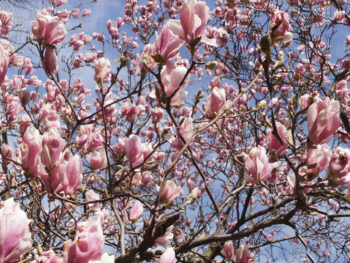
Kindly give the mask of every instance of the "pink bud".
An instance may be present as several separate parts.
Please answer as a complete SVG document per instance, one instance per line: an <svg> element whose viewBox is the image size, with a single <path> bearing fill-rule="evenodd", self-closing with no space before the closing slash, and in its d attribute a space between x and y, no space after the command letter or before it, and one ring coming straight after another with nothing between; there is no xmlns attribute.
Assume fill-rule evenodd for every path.
<svg viewBox="0 0 350 263"><path fill-rule="evenodd" d="M51 128L48 132L44 133L42 140L41 162L48 168L59 160L62 151L64 146L64 143L57 129L55 128Z"/></svg>
<svg viewBox="0 0 350 263"><path fill-rule="evenodd" d="M171 180L167 180L164 188L160 195L160 200L165 203L167 203L171 202L176 198L182 194L182 190L181 187L177 186L175 182Z"/></svg>
<svg viewBox="0 0 350 263"><path fill-rule="evenodd" d="M142 145L137 135L132 135L126 140L125 141L125 150L126 156L133 166L136 166L142 163L144 159L144 157L142 153Z"/></svg>
<svg viewBox="0 0 350 263"><path fill-rule="evenodd" d="M0 44L0 84L2 84L5 79L7 73L9 61L9 58L7 54L4 49L2 44Z"/></svg>
<svg viewBox="0 0 350 263"><path fill-rule="evenodd" d="M163 254L161 256L158 262L159 263L174 263L176 262L175 253L174 249L171 247L169 248L167 248Z"/></svg>
<svg viewBox="0 0 350 263"><path fill-rule="evenodd" d="M95 64L95 74L94 78L97 83L104 82L102 83L107 83L110 81L111 75L110 70L111 72L111 66L110 62L107 58L103 57L101 58L99 58Z"/></svg>
<svg viewBox="0 0 350 263"><path fill-rule="evenodd" d="M37 176L38 176L37 171L38 173L37 167L38 169L40 159L41 145L41 141L42 139L37 129L33 127L28 127L23 137L23 141L21 145L20 144L21 159L21 163L23 168L29 169L29 171L32 175Z"/></svg>
<svg viewBox="0 0 350 263"><path fill-rule="evenodd" d="M276 136L272 134L272 130L269 131L266 137L267 142L269 150L271 151L275 151L278 156L279 156L284 153L284 152L288 147L287 136L290 136L290 134L284 125L278 122L276 122L277 131L283 143L280 142Z"/></svg>
<svg viewBox="0 0 350 263"><path fill-rule="evenodd" d="M101 217L97 215L89 218L87 222L80 222L77 227L75 241L68 240L65 245L65 263L87 263L91 260L98 260L101 258L104 245L104 238L103 231L101 225Z"/></svg>
<svg viewBox="0 0 350 263"><path fill-rule="evenodd" d="M0 262L8 263L15 262L20 262L21 256L28 252L32 249L32 240L31 235L29 229L29 225L30 221L27 217L25 213L20 209L19 204L14 202L13 197L5 201L3 206L0 210Z"/></svg>
<svg viewBox="0 0 350 263"><path fill-rule="evenodd" d="M13 159L13 149L8 145L4 143L1 146L2 160L5 164L10 162L6 159Z"/></svg>
<svg viewBox="0 0 350 263"><path fill-rule="evenodd" d="M81 159L79 155L76 155L70 159L67 164L65 171L65 177L63 182L64 190L65 194L75 194L77 189L82 183L82 166Z"/></svg>
<svg viewBox="0 0 350 263"><path fill-rule="evenodd" d="M309 107L307 115L307 119L309 132L309 137L311 141L315 144L324 144L328 142L336 131L341 125L340 116L340 106L339 101L331 100L327 97L321 101L315 102Z"/></svg>
<svg viewBox="0 0 350 263"><path fill-rule="evenodd" d="M130 213L130 215L129 217L131 221L136 221L142 216L143 212L143 206L141 202L137 200L133 203Z"/></svg>

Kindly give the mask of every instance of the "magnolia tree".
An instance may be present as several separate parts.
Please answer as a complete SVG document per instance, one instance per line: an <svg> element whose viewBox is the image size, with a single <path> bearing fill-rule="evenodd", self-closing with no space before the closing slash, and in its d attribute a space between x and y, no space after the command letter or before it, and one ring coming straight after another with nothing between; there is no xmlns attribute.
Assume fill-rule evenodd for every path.
<svg viewBox="0 0 350 263"><path fill-rule="evenodd" d="M51 6L38 10L27 33L19 32L15 14L0 10L0 47L1 157L0 262L64 263L193 262L344 262L350 260L350 157L349 140L350 92L347 85L350 80L350 7L342 0L239 1L233 0L204 1L196 0L125 0L124 15L109 20L95 33L84 27L84 21L99 15L91 11L103 2L68 3L64 0L52 0ZM22 43L10 41L19 35L26 35Z"/></svg>

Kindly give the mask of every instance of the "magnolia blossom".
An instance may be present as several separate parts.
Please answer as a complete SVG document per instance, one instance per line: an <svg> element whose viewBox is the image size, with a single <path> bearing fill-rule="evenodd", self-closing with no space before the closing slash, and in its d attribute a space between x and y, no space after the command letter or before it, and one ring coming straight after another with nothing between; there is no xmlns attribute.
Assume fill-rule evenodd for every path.
<svg viewBox="0 0 350 263"><path fill-rule="evenodd" d="M62 42L65 37L67 32L62 21L59 20L59 17L50 15L45 11L38 11L36 16L36 20L32 22L32 33L36 36L38 40L46 44L46 45L50 45L54 46Z"/></svg>
<svg viewBox="0 0 350 263"><path fill-rule="evenodd" d="M126 156L133 166L136 166L140 164L144 161L144 156L142 150L142 145L137 135L131 135L126 141L125 139L125 144L124 144Z"/></svg>
<svg viewBox="0 0 350 263"><path fill-rule="evenodd" d="M221 89L217 87L215 87L211 90L211 94L208 97L207 103L204 104L204 108L206 112L207 112L209 116L213 116L215 113L219 113L223 108L225 106L226 100L226 93L225 89Z"/></svg>
<svg viewBox="0 0 350 263"><path fill-rule="evenodd" d="M169 28L166 24L162 29L162 30L159 36L158 35L156 31L156 37L155 43L153 46L154 51L155 55L160 55L160 56L163 61L163 62L167 62L169 59L173 58L178 54L179 50L183 43L183 40L179 39Z"/></svg>
<svg viewBox="0 0 350 263"><path fill-rule="evenodd" d="M2 44L0 44L0 84L2 84L5 79L7 73L9 62L9 58L7 53L4 49L4 48Z"/></svg>
<svg viewBox="0 0 350 263"><path fill-rule="evenodd" d="M250 252L249 253L248 247L241 245L236 251L236 263L248 263L253 262L254 258L254 254Z"/></svg>
<svg viewBox="0 0 350 263"><path fill-rule="evenodd" d="M234 246L232 241L226 241L222 250L221 251L222 255L229 261L232 261L234 257Z"/></svg>
<svg viewBox="0 0 350 263"><path fill-rule="evenodd" d="M107 83L110 81L111 75L111 66L110 62L107 58L103 57L101 58L99 58L95 64L95 73L94 78L97 83L103 82L101 83Z"/></svg>
<svg viewBox="0 0 350 263"><path fill-rule="evenodd" d="M350 184L350 150L340 147L339 147L333 152L328 168L328 179L331 184L335 186L339 185Z"/></svg>
<svg viewBox="0 0 350 263"><path fill-rule="evenodd" d="M31 174L35 176L38 176L38 169L40 161L40 156L42 144L42 138L39 132L36 128L32 127L28 127L23 137L23 141L21 145L19 147L21 155L20 156L21 163L23 168L28 169Z"/></svg>
<svg viewBox="0 0 350 263"><path fill-rule="evenodd" d="M320 101L314 102L309 108L307 114L307 120L308 124L309 136L310 140L315 144L324 144L328 142L336 131L341 125L340 116L340 106L339 101L331 100L328 97Z"/></svg>
<svg viewBox="0 0 350 263"><path fill-rule="evenodd" d="M1 21L0 28L0 34L3 35L7 36L10 32L12 28L12 20L13 16L12 13L8 12L4 10L1 10L0 13L0 23Z"/></svg>
<svg viewBox="0 0 350 263"><path fill-rule="evenodd" d="M88 222L82 222L78 223L76 232L76 236L74 241L68 240L65 245L65 263L87 263L91 260L100 260L101 258L104 245L104 237L102 228L101 223L101 217L97 215L88 218Z"/></svg>
<svg viewBox="0 0 350 263"><path fill-rule="evenodd" d="M169 226L166 230L166 231L162 236L158 237L155 241L155 246L161 246L165 247L169 245L170 243L170 241L173 237L173 232L172 234L173 226Z"/></svg>
<svg viewBox="0 0 350 263"><path fill-rule="evenodd" d="M246 168L250 173L252 175L245 175L245 178L247 182L254 184L259 183L259 182L268 180L272 175L273 168L274 169L277 165L277 163L269 163L268 158L266 154L266 149L261 146L257 146L259 147L252 148L248 156L246 153L244 156L244 163Z"/></svg>
<svg viewBox="0 0 350 263"><path fill-rule="evenodd" d="M21 256L28 252L32 249L32 240L31 235L29 229L29 225L30 221L27 217L25 213L20 209L19 204L14 202L13 197L5 201L3 206L0 210L0 262L6 263L19 262Z"/></svg>
<svg viewBox="0 0 350 263"><path fill-rule="evenodd" d="M140 201L136 200L133 204L131 209L130 211L130 215L129 217L131 221L136 221L142 216L143 212L143 205Z"/></svg>
<svg viewBox="0 0 350 263"><path fill-rule="evenodd" d="M42 143L41 162L48 168L55 163L59 161L61 153L64 147L64 143L57 129L56 128L52 128L47 132L45 132L42 138Z"/></svg>
<svg viewBox="0 0 350 263"><path fill-rule="evenodd" d="M273 41L282 41L287 44L290 44L292 40L293 36L291 32L289 31L293 28L292 27L289 22L289 15L286 13L277 9L274 9L272 13L270 27L271 34Z"/></svg>
<svg viewBox="0 0 350 263"><path fill-rule="evenodd" d="M82 183L82 164L81 157L78 155L74 155L68 162L65 171L65 175L63 183L64 192L67 194L75 194L77 189Z"/></svg>
<svg viewBox="0 0 350 263"><path fill-rule="evenodd" d="M163 254L161 256L158 262L159 263L175 263L176 261L175 252L173 248L171 247L169 248L167 248Z"/></svg>
<svg viewBox="0 0 350 263"><path fill-rule="evenodd" d="M107 159L105 151L104 150L102 151L96 151L92 152L87 155L87 159L89 162L92 170L96 170L101 169L105 167L106 167L107 163Z"/></svg>
<svg viewBox="0 0 350 263"><path fill-rule="evenodd" d="M284 153L284 152L288 147L287 137L291 135L283 124L276 122L277 131L282 141L282 144L280 141L276 136L272 134L272 130L269 130L269 131L266 137L267 142L269 150L271 151L275 151L278 157L279 156Z"/></svg>
<svg viewBox="0 0 350 263"><path fill-rule="evenodd" d="M48 48L45 50L45 54L44 59L42 62L43 67L45 71L49 74L56 75L58 70L57 59L57 57L54 48Z"/></svg>
<svg viewBox="0 0 350 263"><path fill-rule="evenodd" d="M160 195L160 200L163 202L168 203L173 201L174 199L182 194L182 190L181 187L177 186L175 182L171 180L167 180L164 188Z"/></svg>
<svg viewBox="0 0 350 263"><path fill-rule="evenodd" d="M193 123L192 118L184 118L180 123L179 129L177 133L176 139L173 141L172 146L178 150L180 150L191 137L192 137L193 133ZM180 136L181 133L181 138Z"/></svg>
<svg viewBox="0 0 350 263"><path fill-rule="evenodd" d="M169 28L181 39L185 41L188 44L192 44L194 40L203 36L204 31L207 23L210 17L209 8L204 1L192 0L187 0L185 4L182 7L180 11L180 20L170 20L168 24Z"/></svg>
<svg viewBox="0 0 350 263"><path fill-rule="evenodd" d="M188 76L185 78L187 72L187 68L183 66L179 65L176 65L172 63L168 63L161 73L161 78L165 93L165 96L170 97L171 97L171 104L174 105L180 105L184 103L184 100L186 93L181 93L181 91L185 89L188 84L189 80ZM162 87L159 87L161 93L163 93Z"/></svg>
<svg viewBox="0 0 350 263"><path fill-rule="evenodd" d="M324 144L326 145L318 145L307 150L307 173L310 175L316 175L323 171L327 166L330 160L331 156L331 151L328 146L328 145Z"/></svg>

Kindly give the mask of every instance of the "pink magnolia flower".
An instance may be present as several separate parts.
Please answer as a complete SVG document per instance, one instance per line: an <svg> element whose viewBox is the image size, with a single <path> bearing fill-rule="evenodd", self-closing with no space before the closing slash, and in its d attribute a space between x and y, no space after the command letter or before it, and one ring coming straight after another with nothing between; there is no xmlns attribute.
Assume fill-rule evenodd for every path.
<svg viewBox="0 0 350 263"><path fill-rule="evenodd" d="M25 213L20 209L19 204L14 202L13 197L5 201L3 206L0 210L0 262L6 263L19 262L21 256L28 252L32 249L32 240L31 235L29 229L29 225L30 221L27 217Z"/></svg>
<svg viewBox="0 0 350 263"><path fill-rule="evenodd" d="M35 176L38 176L38 166L39 166L42 141L41 135L37 129L33 127L28 127L23 137L23 141L19 148L20 148L20 152L21 154L20 158L21 162L23 168L28 169L31 174Z"/></svg>
<svg viewBox="0 0 350 263"><path fill-rule="evenodd" d="M221 112L221 111L224 107L226 103L226 93L225 89L217 88L219 87L215 87L211 90L211 94L208 97L207 103L204 104L204 108L207 113L209 116L213 116L216 112L216 114Z"/></svg>
<svg viewBox="0 0 350 263"><path fill-rule="evenodd" d="M182 190L181 187L177 186L175 182L171 180L167 180L165 186L163 190L160 194L160 198L161 202L167 203L171 202L176 198L182 194Z"/></svg>
<svg viewBox="0 0 350 263"><path fill-rule="evenodd" d="M7 73L9 62L9 58L7 53L4 49L3 45L1 43L0 46L0 83L1 85L4 81Z"/></svg>
<svg viewBox="0 0 350 263"><path fill-rule="evenodd" d="M193 133L193 123L192 118L184 118L180 123L179 130L177 133L176 139L173 141L172 145L175 149L180 150L185 144L182 139L183 138L185 141L186 143L192 137ZM182 138L180 136L181 133Z"/></svg>
<svg viewBox="0 0 350 263"><path fill-rule="evenodd" d="M142 216L143 212L143 205L140 201L136 200L133 204L131 210L130 209L130 213L129 217L131 221L136 221Z"/></svg>
<svg viewBox="0 0 350 263"><path fill-rule="evenodd" d="M309 105L309 103L311 96L308 94L304 94L304 95L300 97L299 102L301 110L305 110Z"/></svg>
<svg viewBox="0 0 350 263"><path fill-rule="evenodd" d="M277 9L274 9L272 13L270 27L269 27L271 32L273 41L278 42L278 41L282 41L286 44L290 44L292 40L293 36L291 32L289 31L293 28L292 27L289 22L289 15L286 13Z"/></svg>
<svg viewBox="0 0 350 263"><path fill-rule="evenodd" d="M4 164L8 163L10 162L6 159L13 159L13 151L12 146L11 148L8 144L4 143L1 146L2 160Z"/></svg>
<svg viewBox="0 0 350 263"><path fill-rule="evenodd" d="M139 116L140 112L140 108L139 106L134 104L135 103L130 103L130 101L128 101L124 103L121 108L121 114L122 116L126 116L130 121L135 121L138 116Z"/></svg>
<svg viewBox="0 0 350 263"><path fill-rule="evenodd" d="M86 198L88 202L100 200L100 198L99 194L96 193L92 190L88 190L86 193ZM94 203L90 204L89 203L89 207L92 207L92 209L97 210L101 208L101 204L97 202Z"/></svg>
<svg viewBox="0 0 350 263"><path fill-rule="evenodd" d="M97 260L101 259L103 249L104 245L104 237L102 228L101 223L101 217L97 215L88 218L88 222L82 222L78 223L76 232L76 236L74 241L68 240L65 245L65 263L87 263L91 260Z"/></svg>
<svg viewBox="0 0 350 263"><path fill-rule="evenodd" d="M325 145L318 145L314 147L308 149L307 154L307 173L311 175L316 175L323 171L327 166L331 158L332 153L330 149L327 144L323 144Z"/></svg>
<svg viewBox="0 0 350 263"><path fill-rule="evenodd" d="M179 50L182 45L184 41L180 39L169 29L168 25L165 25L162 30L159 36L158 35L156 31L155 42L154 46L153 44L154 52L155 54L159 54L161 57L164 63L168 61L169 59L173 58L178 54Z"/></svg>
<svg viewBox="0 0 350 263"><path fill-rule="evenodd" d="M152 120L155 124L156 123L160 122L164 115L164 113L163 109L159 108L160 107L155 107L154 109L153 107L151 114L152 112Z"/></svg>
<svg viewBox="0 0 350 263"><path fill-rule="evenodd" d="M248 247L241 245L236 251L236 263L248 263L253 262L254 258L254 254L250 252L249 253Z"/></svg>
<svg viewBox="0 0 350 263"><path fill-rule="evenodd" d="M185 89L189 81L188 77L184 80L187 70L187 68L181 65L178 65L178 66L173 63L168 63L161 73L161 78L163 86L165 91L165 95L168 97L172 96L171 100L171 104L174 105L179 105L184 103L184 98L185 97L181 96L181 91ZM160 86L160 92L162 92L162 88ZM180 85L183 80L183 82L181 86Z"/></svg>
<svg viewBox="0 0 350 263"><path fill-rule="evenodd" d="M36 38L47 45L51 45L53 46L57 45L63 41L67 33L63 22L59 20L59 17L51 15L44 11L38 11L36 16L36 20L32 22L32 31Z"/></svg>
<svg viewBox="0 0 350 263"><path fill-rule="evenodd" d="M4 10L1 10L0 13L0 23L1 21L0 28L0 34L3 35L7 36L10 32L12 28L12 20L13 16L12 13L8 12Z"/></svg>
<svg viewBox="0 0 350 263"><path fill-rule="evenodd" d="M105 167L106 167L107 163L107 159L105 151L95 151L93 152L92 152L87 155L87 159L89 162L92 170L96 170L101 169Z"/></svg>
<svg viewBox="0 0 350 263"><path fill-rule="evenodd" d="M250 152L249 151L249 155L245 154L244 159L245 168L249 171L251 175L245 175L245 178L247 182L254 184L259 183L259 182L268 180L272 175L273 168L274 169L277 165L277 163L269 163L268 158L266 154L266 149L261 146L257 146L259 147L252 148Z"/></svg>
<svg viewBox="0 0 350 263"><path fill-rule="evenodd" d="M176 261L175 252L173 248L171 247L169 248L167 248L163 254L161 256L158 262L159 263L175 263Z"/></svg>
<svg viewBox="0 0 350 263"><path fill-rule="evenodd" d="M172 225L167 228L165 233L157 238L156 238L155 242L155 246L161 246L165 247L169 245L171 241L170 241L173 237L173 232L172 234L173 226L174 225Z"/></svg>
<svg viewBox="0 0 350 263"><path fill-rule="evenodd" d="M308 128L309 132L309 137L311 141L315 144L324 144L328 142L336 131L341 125L340 116L340 105L338 101L332 100L331 101L328 97L318 102L315 102L309 107L307 115Z"/></svg>
<svg viewBox="0 0 350 263"><path fill-rule="evenodd" d="M207 23L210 17L209 8L204 1L192 0L187 0L185 4L182 7L180 11L180 21L176 20L170 20L168 24L169 28L181 39L185 41L187 44L191 44L195 40L200 37L202 37Z"/></svg>
<svg viewBox="0 0 350 263"><path fill-rule="evenodd" d="M57 129L56 128L52 128L47 132L45 132L42 138L42 144L41 161L45 166L49 168L54 164L59 161L61 154L62 151L64 147L64 143Z"/></svg>
<svg viewBox="0 0 350 263"><path fill-rule="evenodd" d="M103 57L101 58L99 58L95 64L95 74L94 78L97 83L107 83L110 81L111 77L111 66L110 62L107 58Z"/></svg>
<svg viewBox="0 0 350 263"><path fill-rule="evenodd" d="M68 162L65 171L65 177L63 182L63 186L65 194L75 194L77 189L82 183L82 164L81 159L79 155L74 155Z"/></svg>
<svg viewBox="0 0 350 263"><path fill-rule="evenodd" d="M328 168L328 175L329 173L328 179L332 184L333 185L337 186L338 184L342 185L350 183L350 150L340 147L339 147L333 152Z"/></svg>
<svg viewBox="0 0 350 263"><path fill-rule="evenodd" d="M270 129L266 137L268 147L270 151L275 151L278 157L279 156L284 153L284 152L288 147L287 136L289 136L291 135L283 124L276 122L277 131L283 143L280 142L276 136L272 134L272 130Z"/></svg>
<svg viewBox="0 0 350 263"><path fill-rule="evenodd" d="M143 153L142 150L142 145L137 135L132 135L124 142L125 152L126 156L133 166L134 167L142 163L144 159Z"/></svg>
<svg viewBox="0 0 350 263"><path fill-rule="evenodd" d="M231 241L226 241L222 250L221 251L222 255L229 261L232 261L234 257L234 249L233 242Z"/></svg>

